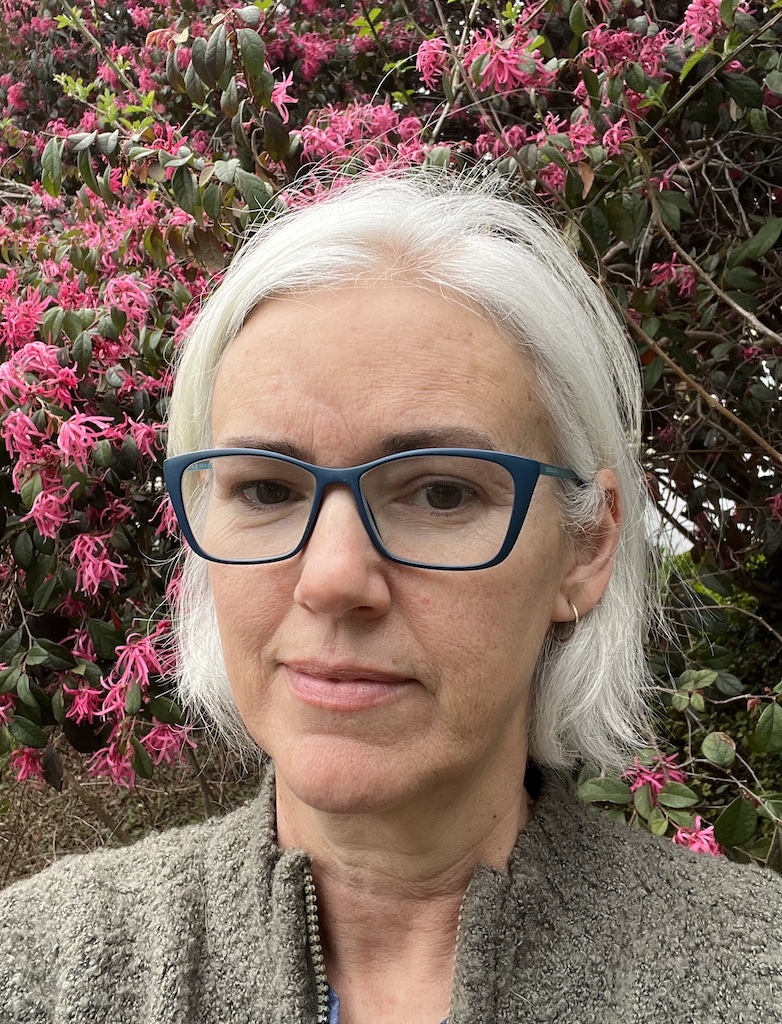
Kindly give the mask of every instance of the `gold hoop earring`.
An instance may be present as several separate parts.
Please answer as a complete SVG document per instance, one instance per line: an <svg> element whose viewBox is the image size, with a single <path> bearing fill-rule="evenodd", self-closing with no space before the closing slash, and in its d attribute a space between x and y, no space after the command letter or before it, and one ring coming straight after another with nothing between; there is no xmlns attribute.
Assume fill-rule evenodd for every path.
<svg viewBox="0 0 782 1024"><path fill-rule="evenodd" d="M563 636L557 634L556 639L561 643L569 642L575 634L578 628L580 620L580 616L577 607L571 602L569 603L574 615L570 632Z"/></svg>

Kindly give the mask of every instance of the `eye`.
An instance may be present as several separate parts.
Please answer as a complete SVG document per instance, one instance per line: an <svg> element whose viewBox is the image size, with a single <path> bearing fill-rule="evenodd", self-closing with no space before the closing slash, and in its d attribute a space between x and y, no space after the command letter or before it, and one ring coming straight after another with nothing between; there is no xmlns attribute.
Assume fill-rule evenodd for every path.
<svg viewBox="0 0 782 1024"><path fill-rule="evenodd" d="M290 500L293 494L290 487L278 481L257 481L241 485L238 489L240 494L248 500L263 505L278 505Z"/></svg>
<svg viewBox="0 0 782 1024"><path fill-rule="evenodd" d="M440 481L426 486L423 490L426 501L431 508L441 510L452 510L457 508L472 495L464 486L452 482Z"/></svg>

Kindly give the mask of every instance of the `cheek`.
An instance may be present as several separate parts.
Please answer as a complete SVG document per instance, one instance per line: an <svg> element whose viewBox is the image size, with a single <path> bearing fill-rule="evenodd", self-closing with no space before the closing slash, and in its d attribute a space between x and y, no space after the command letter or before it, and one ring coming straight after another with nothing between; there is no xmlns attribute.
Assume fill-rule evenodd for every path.
<svg viewBox="0 0 782 1024"><path fill-rule="evenodd" d="M236 694L256 683L263 666L263 653L276 630L278 622L278 610L283 606L280 596L274 592L272 575L265 566L265 574L257 573L249 566L234 567L211 564L210 575L223 654L230 684Z"/></svg>

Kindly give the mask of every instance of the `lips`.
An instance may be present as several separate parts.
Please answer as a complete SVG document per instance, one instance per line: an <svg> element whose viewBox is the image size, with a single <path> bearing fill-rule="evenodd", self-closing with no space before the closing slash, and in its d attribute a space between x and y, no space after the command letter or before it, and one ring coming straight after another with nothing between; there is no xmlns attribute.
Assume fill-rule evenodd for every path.
<svg viewBox="0 0 782 1024"><path fill-rule="evenodd" d="M284 667L290 689L296 698L306 704L325 710L348 712L362 711L398 700L416 684L415 680L396 673L369 666L298 661L285 663Z"/></svg>

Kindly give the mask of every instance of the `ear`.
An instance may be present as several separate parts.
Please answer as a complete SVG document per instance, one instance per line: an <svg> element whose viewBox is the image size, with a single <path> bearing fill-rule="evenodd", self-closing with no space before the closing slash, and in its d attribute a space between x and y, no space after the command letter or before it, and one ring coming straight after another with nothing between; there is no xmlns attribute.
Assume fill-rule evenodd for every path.
<svg viewBox="0 0 782 1024"><path fill-rule="evenodd" d="M612 572L622 524L621 504L617 480L613 472L606 469L598 472L594 482L603 490L603 507L600 519L586 535L579 537L574 545L571 566L564 578L555 602L552 621L570 621L574 620L573 605L581 617L597 604L606 589Z"/></svg>

